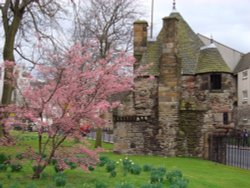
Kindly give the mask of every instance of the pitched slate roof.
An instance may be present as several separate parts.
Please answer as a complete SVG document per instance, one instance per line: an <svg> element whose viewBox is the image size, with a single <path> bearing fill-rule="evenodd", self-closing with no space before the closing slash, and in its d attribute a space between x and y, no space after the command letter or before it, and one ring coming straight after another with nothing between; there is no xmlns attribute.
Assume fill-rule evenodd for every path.
<svg viewBox="0 0 250 188"><path fill-rule="evenodd" d="M242 71L250 68L250 52L242 56L241 60L239 62L234 71L234 73L238 73Z"/></svg>
<svg viewBox="0 0 250 188"><path fill-rule="evenodd" d="M204 51L199 50L205 45L202 41L183 18L179 12L174 11L168 16L171 18L178 18L177 28L178 27L177 35L177 39L178 51L177 55L180 60L181 64L182 71L181 71L183 75L194 75L198 73L211 72L231 72L231 71L226 64L221 55L219 51L214 49L208 49ZM141 65L146 65L150 64L151 65L146 72L153 75L159 75L159 67L161 52L161 45L165 30L162 28L156 40L157 41L148 41L147 46L147 50L143 55L141 61ZM199 63L197 62L199 58Z"/></svg>
<svg viewBox="0 0 250 188"><path fill-rule="evenodd" d="M202 73L215 72L224 72L231 73L231 71L230 69L225 62L215 45L212 43L211 45L205 46L201 48L197 64L196 70L196 74Z"/></svg>
<svg viewBox="0 0 250 188"><path fill-rule="evenodd" d="M141 61L141 65L143 66L147 66L145 71L147 74L154 75L158 76L159 74L159 66L160 50L160 46L158 42L156 41L148 41L147 44L147 49L146 53L143 54Z"/></svg>
<svg viewBox="0 0 250 188"><path fill-rule="evenodd" d="M183 18L178 12L172 12L169 17L174 17L178 19L178 30L177 34L178 52L177 56L178 55L181 61L182 67L182 74L195 74L196 63L197 63L199 53L200 49L204 44Z"/></svg>

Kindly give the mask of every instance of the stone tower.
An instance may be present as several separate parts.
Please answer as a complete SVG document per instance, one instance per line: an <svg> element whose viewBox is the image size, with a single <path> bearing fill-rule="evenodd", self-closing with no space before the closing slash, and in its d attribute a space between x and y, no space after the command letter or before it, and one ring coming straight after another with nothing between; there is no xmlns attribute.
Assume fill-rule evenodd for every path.
<svg viewBox="0 0 250 188"><path fill-rule="evenodd" d="M180 65L177 58L178 49L177 36L177 27L178 19L173 17L167 17L163 19L163 28L161 34L161 55L160 60L161 62L159 72L158 99L158 108L159 112L158 116L160 131L157 136L158 136L164 154L169 155L175 155L175 137L178 126L179 107L180 83Z"/></svg>
<svg viewBox="0 0 250 188"><path fill-rule="evenodd" d="M163 26L158 36L155 41L147 40L147 27L148 25L146 21L136 21L134 24L134 55L137 61L135 69L140 65L147 67L141 75L135 79L135 84L134 91L125 97L123 109L120 108L114 116L115 129L114 130L114 151L119 153L142 154L153 154L169 156L183 155L190 156L207 157L209 135L216 134L227 134L229 129L233 128L232 119L232 113L233 105L236 100L236 83L233 71L229 67L214 44L206 45L201 40L178 12L175 10L167 17L163 18Z"/></svg>

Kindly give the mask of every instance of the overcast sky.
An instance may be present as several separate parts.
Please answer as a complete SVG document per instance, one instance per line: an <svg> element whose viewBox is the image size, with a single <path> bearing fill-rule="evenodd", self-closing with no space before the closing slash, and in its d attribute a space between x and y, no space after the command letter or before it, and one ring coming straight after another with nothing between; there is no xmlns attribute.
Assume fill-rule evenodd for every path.
<svg viewBox="0 0 250 188"><path fill-rule="evenodd" d="M191 27L195 33L199 33L209 37L212 35L215 40L234 49L244 53L250 52L250 0L176 0L176 8L177 10ZM154 0L154 35L157 35L162 25L162 18L169 15L172 10L173 0ZM141 0L145 6L149 16L144 18L150 23L150 9L152 0Z"/></svg>

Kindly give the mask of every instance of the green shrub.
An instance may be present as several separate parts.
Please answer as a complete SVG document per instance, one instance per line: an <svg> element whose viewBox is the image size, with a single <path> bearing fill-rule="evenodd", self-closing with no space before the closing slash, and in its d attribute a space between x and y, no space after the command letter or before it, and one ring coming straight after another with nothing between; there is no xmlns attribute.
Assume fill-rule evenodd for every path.
<svg viewBox="0 0 250 188"><path fill-rule="evenodd" d="M133 188L135 187L131 184L127 183L122 183L117 185L116 184L115 188Z"/></svg>
<svg viewBox="0 0 250 188"><path fill-rule="evenodd" d="M57 160L56 159L52 159L50 163L50 164L54 165L57 164Z"/></svg>
<svg viewBox="0 0 250 188"><path fill-rule="evenodd" d="M109 187L105 184L101 182L98 182L95 184L95 188L106 188Z"/></svg>
<svg viewBox="0 0 250 188"><path fill-rule="evenodd" d="M143 171L146 172L147 172L151 171L152 167L151 165L145 164L143 167Z"/></svg>
<svg viewBox="0 0 250 188"><path fill-rule="evenodd" d="M7 164L0 164L0 172L5 172L7 169Z"/></svg>
<svg viewBox="0 0 250 188"><path fill-rule="evenodd" d="M101 161L98 163L98 166L102 167L103 166L109 162L110 162L109 158L105 156L100 156L99 160Z"/></svg>
<svg viewBox="0 0 250 188"><path fill-rule="evenodd" d="M122 160L123 168L125 171L129 171L132 164L132 161L127 158L126 158Z"/></svg>
<svg viewBox="0 0 250 188"><path fill-rule="evenodd" d="M66 181L65 177L63 177L59 176L61 177L56 177L55 179L55 183L57 187L61 187L66 185Z"/></svg>
<svg viewBox="0 0 250 188"><path fill-rule="evenodd" d="M188 180L183 178L177 178L173 184L170 184L169 188L187 188L188 186Z"/></svg>
<svg viewBox="0 0 250 188"><path fill-rule="evenodd" d="M36 184L32 183L28 185L27 184L26 188L38 188Z"/></svg>
<svg viewBox="0 0 250 188"><path fill-rule="evenodd" d="M0 188L3 188L3 184L4 183L0 182Z"/></svg>
<svg viewBox="0 0 250 188"><path fill-rule="evenodd" d="M40 180L48 178L50 175L44 171L40 174Z"/></svg>
<svg viewBox="0 0 250 188"><path fill-rule="evenodd" d="M66 179L63 173L57 173L57 174L54 179L55 183L57 187L61 187L66 185Z"/></svg>
<svg viewBox="0 0 250 188"><path fill-rule="evenodd" d="M77 164L73 162L68 162L67 165L71 168L69 169L73 169L77 168Z"/></svg>
<svg viewBox="0 0 250 188"><path fill-rule="evenodd" d="M11 165L10 163L11 171L12 172L20 172L22 168L22 165L18 163L12 163Z"/></svg>
<svg viewBox="0 0 250 188"><path fill-rule="evenodd" d="M159 183L163 182L165 174L166 174L166 168L162 167L154 169L151 170L151 174L150 179L151 183Z"/></svg>
<svg viewBox="0 0 250 188"><path fill-rule="evenodd" d="M93 166L89 166L88 169L90 171L94 171L95 169Z"/></svg>
<svg viewBox="0 0 250 188"><path fill-rule="evenodd" d="M116 177L117 174L115 170L114 170L110 172L110 176L112 177Z"/></svg>
<svg viewBox="0 0 250 188"><path fill-rule="evenodd" d="M23 158L23 154L21 153L17 153L16 155L16 159L22 160Z"/></svg>
<svg viewBox="0 0 250 188"><path fill-rule="evenodd" d="M111 171L115 170L116 166L115 162L113 161L109 161L106 166L106 170L107 172L111 172Z"/></svg>
<svg viewBox="0 0 250 188"><path fill-rule="evenodd" d="M6 173L6 177L9 181L12 177L11 175L13 175L11 173L7 171Z"/></svg>
<svg viewBox="0 0 250 188"><path fill-rule="evenodd" d="M165 167L160 167L156 169L159 171L164 175L165 175L167 171Z"/></svg>
<svg viewBox="0 0 250 188"><path fill-rule="evenodd" d="M19 188L19 183L15 182L8 187L10 188Z"/></svg>
<svg viewBox="0 0 250 188"><path fill-rule="evenodd" d="M142 188L163 188L163 184L159 183L155 183L157 184L147 184L140 187Z"/></svg>
<svg viewBox="0 0 250 188"><path fill-rule="evenodd" d="M0 153L0 164L4 164L8 162L9 161L9 157L2 153Z"/></svg>
<svg viewBox="0 0 250 188"><path fill-rule="evenodd" d="M179 170L178 169L168 172L166 176L168 181L169 181L170 185L170 188L186 188L188 185L188 180L184 178L183 177L182 172Z"/></svg>
<svg viewBox="0 0 250 188"><path fill-rule="evenodd" d="M173 170L169 172L168 172L166 176L168 181L169 181L170 184L173 184L178 180L182 178L182 172L180 170L176 169L177 170Z"/></svg>
<svg viewBox="0 0 250 188"><path fill-rule="evenodd" d="M134 164L130 166L130 170L129 168L131 174L138 175L141 173L142 169L139 165L135 164Z"/></svg>
<svg viewBox="0 0 250 188"><path fill-rule="evenodd" d="M150 182L152 183L156 183L164 181L163 180L163 176L161 176L158 172L154 171L152 173L151 171Z"/></svg>

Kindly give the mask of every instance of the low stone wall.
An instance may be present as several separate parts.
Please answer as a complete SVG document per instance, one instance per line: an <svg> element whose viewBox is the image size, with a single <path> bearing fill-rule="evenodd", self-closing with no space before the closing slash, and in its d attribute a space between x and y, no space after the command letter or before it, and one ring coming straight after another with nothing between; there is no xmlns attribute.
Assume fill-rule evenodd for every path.
<svg viewBox="0 0 250 188"><path fill-rule="evenodd" d="M114 137L114 152L118 153L135 154L161 154L161 147L159 147L159 144L156 136L159 132L159 128L153 120L145 117L140 120L142 121L130 121L134 119L130 117L121 117L117 120L124 120L126 119L128 121L119 121L115 122ZM139 120L140 117L136 118L135 119Z"/></svg>

